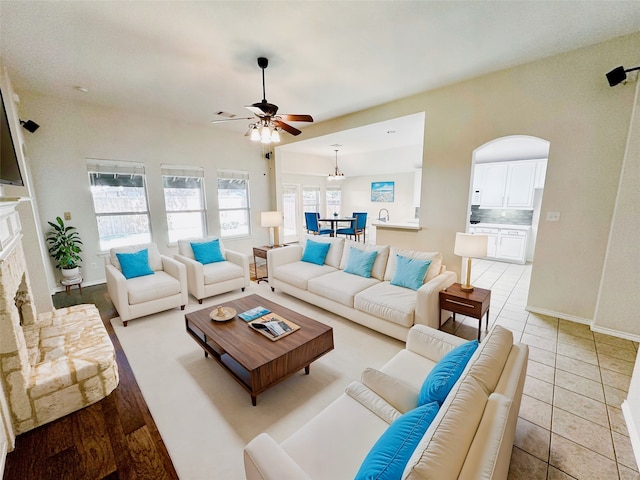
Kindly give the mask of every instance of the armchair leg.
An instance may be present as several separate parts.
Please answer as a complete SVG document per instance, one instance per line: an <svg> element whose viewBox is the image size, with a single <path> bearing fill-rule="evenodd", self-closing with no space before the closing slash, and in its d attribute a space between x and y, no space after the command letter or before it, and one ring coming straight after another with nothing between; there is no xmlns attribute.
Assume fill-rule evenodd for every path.
<svg viewBox="0 0 640 480"><path fill-rule="evenodd" d="M245 291L245 287L242 287L241 290L243 293Z"/></svg>
<svg viewBox="0 0 640 480"><path fill-rule="evenodd" d="M123 321L123 326L126 327L127 327L128 321Z"/></svg>
<svg viewBox="0 0 640 480"><path fill-rule="evenodd" d="M181 305L181 310L184 310L185 309L185 305Z"/></svg>
<svg viewBox="0 0 640 480"><path fill-rule="evenodd" d="M204 299L198 299L198 303L201 304L202 304L203 300Z"/></svg>

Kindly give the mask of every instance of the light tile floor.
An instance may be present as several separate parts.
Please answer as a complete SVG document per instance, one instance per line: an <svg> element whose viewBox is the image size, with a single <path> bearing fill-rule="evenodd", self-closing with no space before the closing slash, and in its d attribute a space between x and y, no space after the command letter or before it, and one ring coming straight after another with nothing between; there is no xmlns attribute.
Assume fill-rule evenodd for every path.
<svg viewBox="0 0 640 480"><path fill-rule="evenodd" d="M528 294L531 266L479 260L474 262L472 269L472 285L491 290L490 318L489 325L500 324L514 332L514 340L529 344L529 361L509 473L509 480L612 479L640 479L628 432L620 406L626 397L639 344L628 340L592 332L588 326L560 319L532 313L525 310ZM441 329L468 339L477 338L478 320L457 315L455 324L449 319Z"/></svg>

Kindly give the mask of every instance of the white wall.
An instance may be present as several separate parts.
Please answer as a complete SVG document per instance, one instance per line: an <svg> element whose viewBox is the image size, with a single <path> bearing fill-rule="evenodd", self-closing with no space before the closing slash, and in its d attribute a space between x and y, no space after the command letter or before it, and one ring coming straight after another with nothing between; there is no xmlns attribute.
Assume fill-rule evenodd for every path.
<svg viewBox="0 0 640 480"><path fill-rule="evenodd" d="M36 198L44 231L48 229L46 222L68 211L73 216L69 223L78 229L84 244L82 273L86 284L103 282L105 278L103 258L99 249L97 227L90 193L86 164L87 158L135 161L145 163L153 240L163 253L174 254L178 249L168 245L168 239L160 168L162 164L194 165L204 167L208 214L207 218L209 234L217 234L219 230L217 211L216 168L228 168L249 171L252 235L241 239L225 239L225 246L250 254L252 245L267 243L269 231L260 227L260 211L271 209L269 183L271 163L264 158L261 145L254 144L240 134L207 125L197 125L166 120L27 92L21 92L20 114L40 123L40 129L26 139L29 150ZM58 274L50 261L49 286L52 290L58 286Z"/></svg>

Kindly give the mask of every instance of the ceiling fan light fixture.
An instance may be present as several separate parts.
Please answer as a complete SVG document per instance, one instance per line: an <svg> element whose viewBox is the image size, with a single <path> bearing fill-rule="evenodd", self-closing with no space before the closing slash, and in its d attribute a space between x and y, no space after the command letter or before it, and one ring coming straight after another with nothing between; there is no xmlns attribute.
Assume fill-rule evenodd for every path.
<svg viewBox="0 0 640 480"><path fill-rule="evenodd" d="M252 126L251 124L250 140L253 141L260 141L261 137L260 132L258 128L254 123Z"/></svg>
<svg viewBox="0 0 640 480"><path fill-rule="evenodd" d="M271 142L275 143L279 143L281 141L280 136L279 130L276 126L273 131L271 135Z"/></svg>
<svg viewBox="0 0 640 480"><path fill-rule="evenodd" d="M271 131L270 126L266 124L261 127L260 131L261 143L266 144L272 143L271 142Z"/></svg>

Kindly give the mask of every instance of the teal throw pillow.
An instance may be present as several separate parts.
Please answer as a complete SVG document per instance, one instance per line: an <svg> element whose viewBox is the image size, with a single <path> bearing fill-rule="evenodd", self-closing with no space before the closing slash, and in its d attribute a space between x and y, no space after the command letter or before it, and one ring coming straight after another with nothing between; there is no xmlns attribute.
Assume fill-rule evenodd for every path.
<svg viewBox="0 0 640 480"><path fill-rule="evenodd" d="M116 256L120 264L122 273L127 279L154 274L153 270L150 267L148 260L148 249L144 249L134 253L116 253Z"/></svg>
<svg viewBox="0 0 640 480"><path fill-rule="evenodd" d="M401 478L406 465L422 437L437 414L439 407L436 401L409 411L394 421L377 441L366 456L354 480L396 480Z"/></svg>
<svg viewBox="0 0 640 480"><path fill-rule="evenodd" d="M423 383L418 398L418 405L428 404L434 401L441 405L460 376L465 368L470 358L478 347L478 341L474 340L460 345L449 352L435 365Z"/></svg>
<svg viewBox="0 0 640 480"><path fill-rule="evenodd" d="M216 239L208 242L190 243L196 260L200 263L207 264L224 261L225 259L221 251L219 239Z"/></svg>
<svg viewBox="0 0 640 480"><path fill-rule="evenodd" d="M323 243L307 240L301 260L305 262L323 265L329 249L330 247L330 243Z"/></svg>
<svg viewBox="0 0 640 480"><path fill-rule="evenodd" d="M353 274L368 278L371 278L371 271L377 255L377 251L364 251L350 246L350 252L346 267L344 271L347 273Z"/></svg>
<svg viewBox="0 0 640 480"><path fill-rule="evenodd" d="M424 260L413 258L404 257L400 255L397 255L395 273L390 283L393 285L408 288L415 290L419 289L422 285L427 271L431 263L431 260Z"/></svg>

